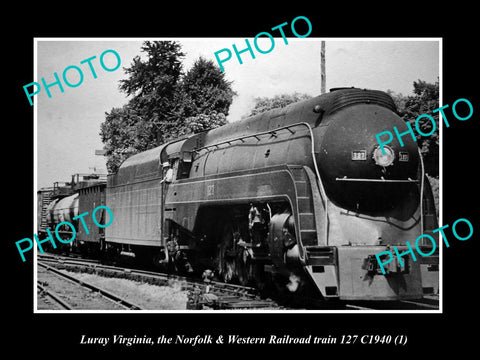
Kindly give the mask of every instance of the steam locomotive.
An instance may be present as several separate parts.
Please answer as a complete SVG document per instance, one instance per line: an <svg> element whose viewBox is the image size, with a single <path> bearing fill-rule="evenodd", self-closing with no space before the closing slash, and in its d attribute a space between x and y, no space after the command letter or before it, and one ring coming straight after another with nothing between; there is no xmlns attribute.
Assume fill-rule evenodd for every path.
<svg viewBox="0 0 480 360"><path fill-rule="evenodd" d="M375 255L395 245L399 251L408 250L406 243L424 233L437 237L432 231L438 227L433 197L417 144L407 136L402 147L395 138L382 152L375 138L377 133L393 127L406 131L407 127L398 114L392 97L381 91L352 88L336 88L325 94L165 144L130 157L104 182L84 187L78 191L78 202L93 209L89 201L104 201L114 215L112 224L102 234L78 232L76 242L94 247L107 254L129 253L140 259L178 272L202 274L207 270L223 281L262 286L272 282L282 289L298 292L306 291L324 299L359 300L391 300L420 298L424 295L439 292L438 254L407 262L404 267L392 262L386 274L381 273ZM420 244L428 254L430 244Z"/></svg>

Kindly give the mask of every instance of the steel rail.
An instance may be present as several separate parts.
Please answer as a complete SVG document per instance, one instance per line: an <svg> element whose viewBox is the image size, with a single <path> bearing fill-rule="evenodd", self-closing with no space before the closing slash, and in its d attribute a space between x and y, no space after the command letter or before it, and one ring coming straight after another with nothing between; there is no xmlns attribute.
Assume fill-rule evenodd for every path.
<svg viewBox="0 0 480 360"><path fill-rule="evenodd" d="M438 310L439 308L439 306L438 305L434 305L420 302L408 300L402 300L399 302L403 303L413 305L420 307L421 307Z"/></svg>
<svg viewBox="0 0 480 360"><path fill-rule="evenodd" d="M64 301L54 293L48 290L44 287L41 285L37 283L37 288L41 291L40 294L44 294L50 297L51 298L64 309L67 310L72 310L73 308L71 305Z"/></svg>
<svg viewBox="0 0 480 360"><path fill-rule="evenodd" d="M245 286L214 281L208 281L176 275L161 273L138 269L134 269L98 264L93 264L88 261L83 262L77 259L64 259L57 257L46 257L43 261L57 264L64 267L83 268L88 272L103 275L102 272L113 277L124 278L151 283L168 284L171 280L181 284L185 291L200 291L200 293L215 300L201 303L215 309L233 309L248 308L252 309L269 308L283 308L274 301L269 299L261 299L258 295L258 290L252 287Z"/></svg>
<svg viewBox="0 0 480 360"><path fill-rule="evenodd" d="M125 277L126 273L130 277L143 276L151 280L158 280L162 282L175 281L185 284L189 289L196 286L204 287L208 285L222 292L236 294L241 294L245 296L253 298L257 297L257 289L250 287L213 281L206 282L201 279L191 278L179 275L151 271L139 269L127 268L102 264L98 263L94 263L90 260L76 259L53 257L46 257L40 261L42 261L58 263L65 266L81 266L96 272L102 271L102 270L123 275L120 277Z"/></svg>
<svg viewBox="0 0 480 360"><path fill-rule="evenodd" d="M253 307L259 308L272 307L274 303L259 299L257 289L245 286L214 281L208 281L172 274L162 273L139 269L135 269L92 263L92 260L84 259L56 257L47 256L41 261L57 263L62 266L82 267L95 273L100 273L104 271L116 277L148 282L156 281L167 284L171 281L175 281L183 285L185 290L208 289L205 293L212 294L216 296L213 306L218 309L235 309ZM336 304L342 306L347 309L358 310L370 310L372 311L385 309L385 302L365 301L360 304L350 303ZM435 303L436 297L429 298L424 298L433 302L432 304L409 300L397 300L397 304L402 304L409 307L413 306L419 309L429 309L436 310L440 308ZM328 307L327 303L322 304L312 299L308 299L314 304L312 309ZM291 308L288 304L288 309L300 309L296 306ZM278 305L279 309L281 307L285 309L282 305Z"/></svg>
<svg viewBox="0 0 480 360"><path fill-rule="evenodd" d="M64 273L40 261L36 263L49 271L69 280L81 286L89 289L100 294L111 301L120 305L127 309L134 310L143 310L143 308L138 305L131 302L109 291L104 289L85 281L79 279L75 277Z"/></svg>

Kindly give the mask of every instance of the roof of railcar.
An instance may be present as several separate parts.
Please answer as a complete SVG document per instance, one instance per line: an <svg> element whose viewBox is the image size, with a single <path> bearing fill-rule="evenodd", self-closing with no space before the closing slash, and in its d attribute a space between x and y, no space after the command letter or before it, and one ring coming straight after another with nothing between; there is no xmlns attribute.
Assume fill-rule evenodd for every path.
<svg viewBox="0 0 480 360"><path fill-rule="evenodd" d="M119 168L116 174L109 176L108 181L110 186L121 183L123 184L131 182L137 178L137 174L146 173L152 173L159 169L160 161L160 155L166 144L133 155L124 161Z"/></svg>
<svg viewBox="0 0 480 360"><path fill-rule="evenodd" d="M109 176L109 185L114 185L113 182L123 184L131 182L136 180L161 176L159 171L161 163L167 161L170 153L178 151L184 139L180 139L159 146L133 155L125 160L121 165L116 174ZM168 146L168 153L165 151Z"/></svg>
<svg viewBox="0 0 480 360"><path fill-rule="evenodd" d="M125 160L120 167L120 169L125 169L139 165L149 164L150 163L155 162L157 165L160 160L161 151L165 148L166 144L162 145L133 155Z"/></svg>

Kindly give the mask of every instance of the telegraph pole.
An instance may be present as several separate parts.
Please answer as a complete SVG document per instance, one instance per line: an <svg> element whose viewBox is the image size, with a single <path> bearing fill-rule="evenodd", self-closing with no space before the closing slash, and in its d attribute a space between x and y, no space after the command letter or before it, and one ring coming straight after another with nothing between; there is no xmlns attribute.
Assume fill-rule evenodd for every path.
<svg viewBox="0 0 480 360"><path fill-rule="evenodd" d="M321 59L321 94L325 94L326 90L326 81L325 62L325 41L321 41L321 49L320 53Z"/></svg>

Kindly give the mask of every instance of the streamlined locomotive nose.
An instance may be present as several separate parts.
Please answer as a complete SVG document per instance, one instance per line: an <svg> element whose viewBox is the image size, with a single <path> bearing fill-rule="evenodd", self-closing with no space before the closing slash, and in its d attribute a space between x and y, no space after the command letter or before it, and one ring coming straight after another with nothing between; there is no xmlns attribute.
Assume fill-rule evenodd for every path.
<svg viewBox="0 0 480 360"><path fill-rule="evenodd" d="M385 205L390 208L394 202L401 199L401 193L409 190L418 177L419 156L417 145L410 134L405 133L402 138L403 147L396 138L388 146L384 146L384 153L380 148L375 135L396 125L400 132L406 132L408 128L400 117L390 109L374 104L359 104L340 110L331 116L319 144L317 158L321 174L330 197L348 207L376 210L385 210Z"/></svg>

